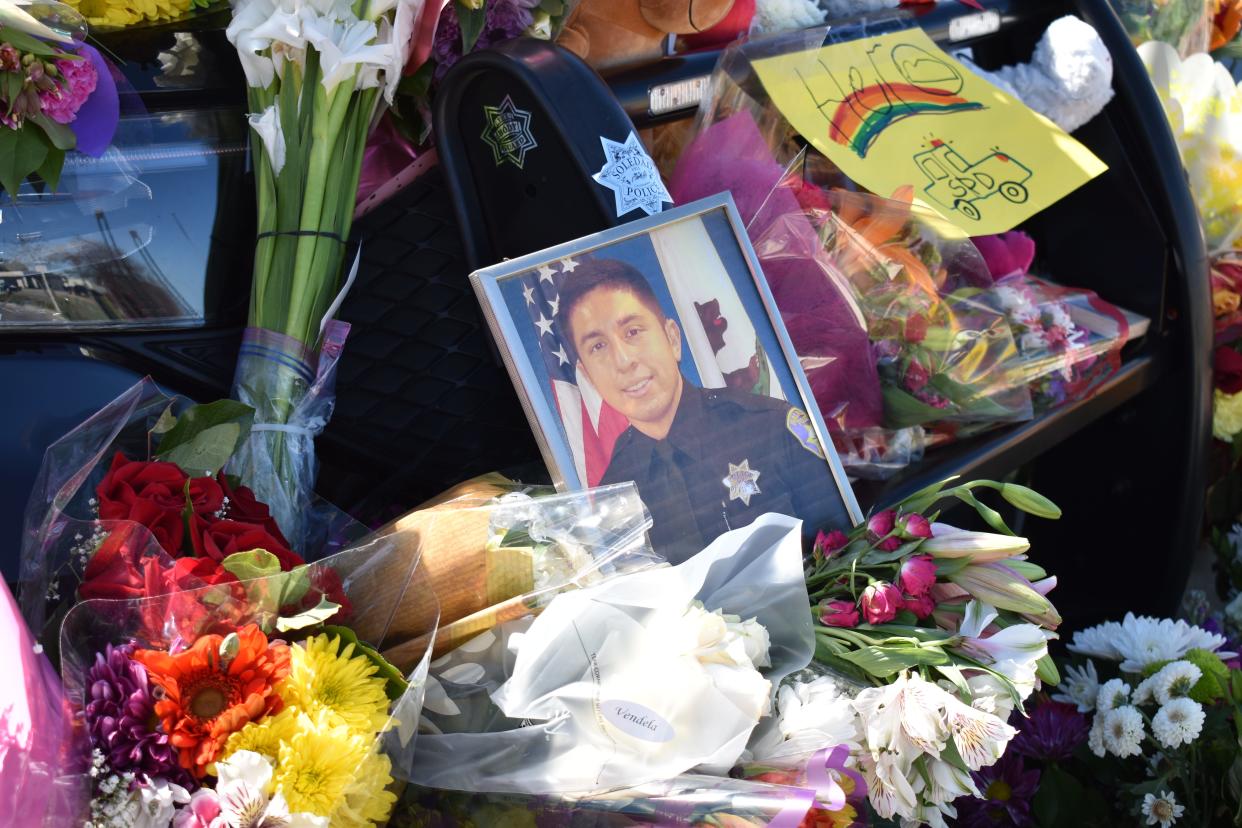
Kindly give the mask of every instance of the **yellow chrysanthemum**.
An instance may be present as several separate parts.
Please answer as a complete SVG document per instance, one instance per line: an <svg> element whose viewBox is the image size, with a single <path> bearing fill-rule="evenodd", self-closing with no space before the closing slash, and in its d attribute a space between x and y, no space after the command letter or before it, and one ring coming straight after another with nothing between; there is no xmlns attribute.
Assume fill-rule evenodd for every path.
<svg viewBox="0 0 1242 828"><path fill-rule="evenodd" d="M290 673L278 689L286 704L316 717L321 710L331 713L331 723L344 725L356 732L370 736L384 729L388 721L388 700L385 679L375 676L377 668L371 660L361 655L353 656L354 646L351 642L342 649L339 637L321 634L292 647Z"/></svg>
<svg viewBox="0 0 1242 828"><path fill-rule="evenodd" d="M368 755L360 772L346 793L343 801L332 815L332 825L348 828L364 828L373 824L385 824L389 819L397 799L396 794L387 789L393 780L391 773L391 763L388 757L374 748Z"/></svg>
<svg viewBox="0 0 1242 828"><path fill-rule="evenodd" d="M338 826L334 813L345 804L346 793L355 788L368 769L368 758L374 749L375 739L355 732L342 725L332 723L327 715L322 713L316 719L299 712L296 730L289 740L282 742L273 781L276 789L284 795L291 812L307 812L332 819L332 826Z"/></svg>
<svg viewBox="0 0 1242 828"><path fill-rule="evenodd" d="M1229 395L1217 389L1214 393L1213 422L1213 433L1216 438L1225 442L1232 442L1235 436L1242 431L1242 392Z"/></svg>
<svg viewBox="0 0 1242 828"><path fill-rule="evenodd" d="M193 5L192 0L67 0L68 4L77 9L92 26L107 28L125 27L145 22L156 22L177 19L187 14Z"/></svg>
<svg viewBox="0 0 1242 828"><path fill-rule="evenodd" d="M227 758L237 751L246 750L261 754L276 763L279 757L281 744L291 739L298 729L298 710L287 707L279 713L248 724L230 736L222 753L222 758Z"/></svg>

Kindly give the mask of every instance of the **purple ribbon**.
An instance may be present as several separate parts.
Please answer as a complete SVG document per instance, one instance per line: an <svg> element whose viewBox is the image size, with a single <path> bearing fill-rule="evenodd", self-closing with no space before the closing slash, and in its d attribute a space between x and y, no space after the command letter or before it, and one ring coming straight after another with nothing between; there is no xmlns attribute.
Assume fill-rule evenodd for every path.
<svg viewBox="0 0 1242 828"><path fill-rule="evenodd" d="M768 823L768 828L798 828L802 823L807 815L816 805L816 791L800 788L789 788L790 795L782 803L781 809Z"/></svg>
<svg viewBox="0 0 1242 828"><path fill-rule="evenodd" d="M76 136L76 151L92 157L100 157L113 140L119 121L119 97L115 80L110 65L95 48L81 43L77 51L91 62L97 73L96 87L79 109L69 126Z"/></svg>
<svg viewBox="0 0 1242 828"><path fill-rule="evenodd" d="M847 797L843 789L830 771L834 771L851 779L854 783L854 797L866 796L867 787L865 781L860 774L845 767L845 763L849 756L849 751L845 746L839 745L831 749L825 748L818 751L809 760L806 770L807 782L815 788L819 800L828 811L839 811L846 805Z"/></svg>

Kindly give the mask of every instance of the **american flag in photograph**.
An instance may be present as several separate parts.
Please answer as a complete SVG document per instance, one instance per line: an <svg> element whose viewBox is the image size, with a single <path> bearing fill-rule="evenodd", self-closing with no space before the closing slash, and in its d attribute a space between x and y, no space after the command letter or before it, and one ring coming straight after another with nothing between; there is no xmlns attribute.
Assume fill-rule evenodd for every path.
<svg viewBox="0 0 1242 828"><path fill-rule="evenodd" d="M607 468L615 441L628 425L626 418L602 400L587 378L576 370L575 361L565 340L568 335L560 306L560 297L564 283L573 277L579 262L571 257L545 264L521 277L525 308L539 340L539 350L551 382L551 392L572 450L579 477L590 486L597 485Z"/></svg>

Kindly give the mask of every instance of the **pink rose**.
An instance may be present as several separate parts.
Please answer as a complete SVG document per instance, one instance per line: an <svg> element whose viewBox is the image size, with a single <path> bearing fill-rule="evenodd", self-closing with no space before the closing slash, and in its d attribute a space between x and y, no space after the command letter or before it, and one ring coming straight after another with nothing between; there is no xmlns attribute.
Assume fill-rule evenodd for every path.
<svg viewBox="0 0 1242 828"><path fill-rule="evenodd" d="M903 605L903 598L899 589L892 584L884 582L875 582L868 586L864 591L860 602L863 613L868 623L873 625L885 623L892 620Z"/></svg>
<svg viewBox="0 0 1242 828"><path fill-rule="evenodd" d="M816 537L813 548L813 554L818 559L826 559L842 549L848 544L848 537L840 530L836 530L826 533L821 530Z"/></svg>
<svg viewBox="0 0 1242 828"><path fill-rule="evenodd" d="M879 550L887 552L895 551L902 546L902 542L900 538L895 536L890 536L881 541L876 547Z"/></svg>
<svg viewBox="0 0 1242 828"><path fill-rule="evenodd" d="M934 559L929 555L917 555L908 559L902 564L899 575L899 582L903 591L908 595L917 597L927 594L936 581L936 565Z"/></svg>
<svg viewBox="0 0 1242 828"><path fill-rule="evenodd" d="M918 596L908 595L903 598L903 609L913 612L917 618L921 620L931 615L935 610L937 605L930 594L925 594Z"/></svg>
<svg viewBox="0 0 1242 828"><path fill-rule="evenodd" d="M820 602L820 622L826 626L837 627L854 627L858 625L860 618L858 610L852 602L844 600L828 600Z"/></svg>
<svg viewBox="0 0 1242 828"><path fill-rule="evenodd" d="M895 520L895 512L892 510L885 510L870 517L867 522L867 530L877 537L884 537L890 534L894 528Z"/></svg>
<svg viewBox="0 0 1242 828"><path fill-rule="evenodd" d="M932 537L932 531L931 526L927 519L921 514L913 513L902 516L897 522L897 526L904 540L920 540Z"/></svg>

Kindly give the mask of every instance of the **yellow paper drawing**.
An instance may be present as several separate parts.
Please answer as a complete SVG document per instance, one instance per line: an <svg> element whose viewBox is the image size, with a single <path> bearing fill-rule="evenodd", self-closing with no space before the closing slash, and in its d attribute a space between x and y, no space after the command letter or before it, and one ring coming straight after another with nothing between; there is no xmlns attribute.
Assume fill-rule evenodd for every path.
<svg viewBox="0 0 1242 828"><path fill-rule="evenodd" d="M1107 169L1097 157L1053 123L969 71L938 48L921 29L915 29L758 60L753 64L770 98L797 131L857 183L885 197L904 185L913 185L918 199L972 235L1004 232L1067 195Z"/></svg>

